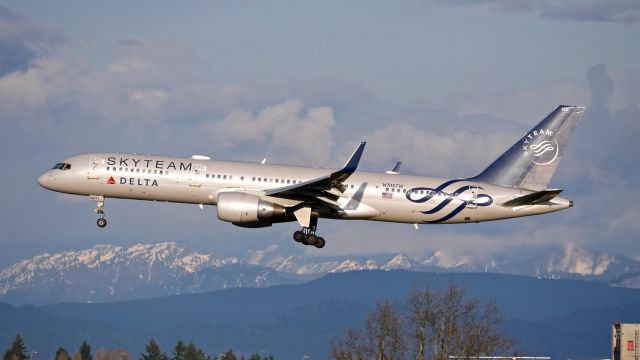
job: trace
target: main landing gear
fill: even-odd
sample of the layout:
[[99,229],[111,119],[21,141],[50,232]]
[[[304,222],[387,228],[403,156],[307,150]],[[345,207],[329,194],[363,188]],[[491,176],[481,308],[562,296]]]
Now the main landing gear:
[[322,248],[326,245],[325,239],[316,235],[317,226],[318,222],[318,218],[311,216],[311,208],[303,208],[299,209],[294,213],[298,221],[302,225],[302,229],[294,232],[293,239],[297,242],[307,245],[315,246],[317,248]]
[[94,211],[98,214],[99,217],[97,221],[97,226],[101,228],[105,228],[107,224],[107,220],[105,219],[104,204],[104,200],[105,200],[103,196],[99,196],[91,195],[89,199],[95,202],[96,202],[97,207]]
[[303,227],[302,230],[295,231],[293,235],[293,239],[297,242],[299,242],[305,245],[309,245],[314,246],[317,248],[323,248],[326,243],[324,238],[316,235],[315,232],[316,231],[315,227],[307,228]]

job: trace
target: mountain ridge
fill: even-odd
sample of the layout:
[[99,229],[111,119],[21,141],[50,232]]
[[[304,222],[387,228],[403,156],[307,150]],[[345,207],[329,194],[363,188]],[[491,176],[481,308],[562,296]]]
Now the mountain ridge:
[[295,284],[315,279],[331,273],[379,270],[406,270],[424,272],[483,272],[530,276],[540,278],[561,278],[594,280],[623,287],[640,288],[640,262],[620,255],[593,252],[570,243],[533,252],[520,253],[506,252],[487,260],[474,259],[468,255],[453,256],[440,249],[424,257],[414,258],[404,254],[384,254],[369,256],[343,256],[313,257],[287,253],[275,245],[259,250],[250,250],[240,256],[222,256],[212,253],[188,251],[172,242],[155,244],[138,244],[128,247],[105,244],[81,250],[70,250],[52,254],[43,254],[24,260],[0,270],[0,300],[13,304],[30,303],[37,305],[71,301],[86,302],[101,302],[203,292],[234,287],[266,287],[281,284]]

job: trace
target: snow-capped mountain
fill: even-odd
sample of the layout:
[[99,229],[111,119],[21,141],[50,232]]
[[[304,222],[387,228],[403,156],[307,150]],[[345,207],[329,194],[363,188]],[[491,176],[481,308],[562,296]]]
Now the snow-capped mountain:
[[392,255],[384,254],[370,257],[354,256],[314,257],[309,257],[298,255],[283,255],[277,245],[273,245],[265,249],[257,251],[250,250],[244,260],[250,264],[268,267],[281,272],[308,277],[315,277],[330,273],[350,271],[375,270],[403,270],[420,271],[426,269],[418,262],[411,259],[404,254]]
[[285,273],[303,276],[320,276],[327,273],[360,270],[391,270],[400,269],[414,271],[479,272],[488,272],[530,276],[542,278],[570,278],[599,280],[620,286],[632,287],[640,287],[640,262],[625,256],[592,251],[568,242],[554,246],[539,248],[528,248],[508,249],[497,253],[488,259],[477,259],[472,254],[451,254],[444,250],[438,250],[420,258],[413,258],[403,254],[385,254],[367,257],[344,256],[340,257],[308,257],[297,255],[284,255],[276,245],[257,251],[250,251],[243,260],[251,264],[267,267]]
[[487,272],[531,276],[542,278],[566,278],[598,280],[618,286],[631,287],[640,287],[640,262],[631,258],[620,255],[592,251],[572,243],[564,243],[559,245],[540,249],[528,248],[522,248],[514,250],[508,250],[495,254],[491,259],[480,261],[472,258],[468,255],[460,256],[452,256],[441,250],[437,251],[420,263],[430,270],[439,269],[447,269],[451,271],[478,272]]
[[242,263],[235,257],[223,258],[213,254],[187,253],[174,243],[162,243],[151,245],[139,244],[128,248],[111,245],[99,245],[83,250],[72,250],[54,254],[43,254],[27,260],[23,260],[0,271],[0,300],[16,303],[24,301],[36,304],[71,301],[110,301],[208,291],[231,287],[262,287],[291,281],[282,278],[273,269]]
[[83,250],[72,250],[54,254],[45,254],[21,261],[0,271],[0,300],[16,304],[27,302],[37,304],[74,301],[85,302],[99,302],[203,292],[233,287],[262,287],[280,284],[297,283],[317,278],[329,273],[374,270],[394,270],[452,272],[489,272],[522,275],[544,278],[575,278],[602,281],[618,286],[640,288],[640,262],[623,256],[590,251],[570,243],[550,248],[503,251],[490,259],[478,260],[469,255],[452,255],[441,249],[418,259],[402,254],[385,254],[367,257],[355,256],[315,257],[290,254],[273,245],[261,250],[251,250],[241,257],[229,257],[186,251],[174,243],[140,244],[128,248],[112,245],[99,245]]
[[382,270],[421,270],[425,267],[416,261],[409,258],[405,254],[401,254],[394,257],[381,267]]

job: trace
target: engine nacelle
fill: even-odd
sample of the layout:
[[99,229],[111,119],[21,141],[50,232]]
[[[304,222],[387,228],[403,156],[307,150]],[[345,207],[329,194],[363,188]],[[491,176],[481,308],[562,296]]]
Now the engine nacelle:
[[241,227],[267,227],[272,225],[274,218],[284,217],[286,213],[285,207],[266,201],[260,199],[259,197],[241,192],[222,192],[218,194],[217,204],[218,210],[217,214],[219,219]]

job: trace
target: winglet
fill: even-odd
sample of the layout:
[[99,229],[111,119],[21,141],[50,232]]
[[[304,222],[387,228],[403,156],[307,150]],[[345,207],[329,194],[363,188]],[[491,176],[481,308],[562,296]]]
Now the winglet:
[[[266,191],[264,195],[273,195],[282,193],[291,190],[309,187],[310,188],[315,188],[316,192],[320,187],[322,196],[327,196],[327,190],[337,189],[341,192],[345,191],[346,187],[342,182],[349,178],[356,170],[364,150],[366,142],[361,142],[342,169],[334,172],[328,175],[280,188],[271,189]],[[335,194],[330,195],[335,197]]]
[[399,160],[391,170],[384,172],[387,174],[391,174],[396,175],[394,174],[399,174],[399,170],[401,166],[402,162],[400,161]]
[[361,142],[357,148],[346,163],[344,167],[340,171],[340,172],[345,173],[352,173],[356,170],[364,150],[366,143],[367,142]]

